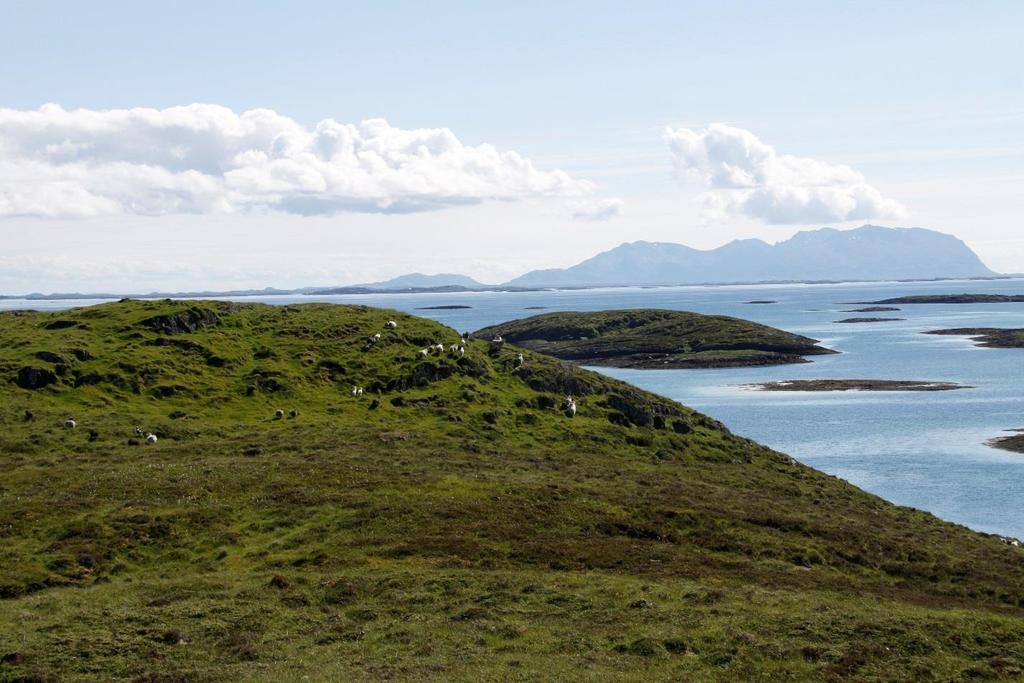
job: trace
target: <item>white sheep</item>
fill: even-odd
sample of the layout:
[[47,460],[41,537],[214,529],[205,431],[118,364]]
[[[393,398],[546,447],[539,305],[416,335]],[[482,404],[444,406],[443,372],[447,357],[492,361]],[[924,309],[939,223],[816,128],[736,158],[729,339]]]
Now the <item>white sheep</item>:
[[524,357],[522,353],[518,353],[515,359],[515,365],[518,367],[523,365],[524,363]]
[[575,402],[571,402],[567,408],[567,412],[570,417],[575,417],[577,411],[577,407]]
[[358,396],[358,393],[359,389],[357,386],[353,386],[351,390],[351,394],[353,397]]
[[433,347],[437,350],[438,354],[443,354],[444,350],[444,346],[442,343],[438,343]]
[[360,388],[359,386],[357,394],[359,396],[363,396],[364,394],[364,390],[361,386]]
[[465,348],[464,346],[460,346],[458,350],[458,352],[460,356],[464,356],[465,352]]
[[145,437],[146,444],[154,444],[158,442],[158,438],[155,434],[151,433],[147,433]]
[[278,419],[278,420],[283,418],[285,414],[284,410],[279,408],[275,411],[274,415],[274,419]]
[[68,429],[73,429],[77,427],[77,423],[75,419],[69,417],[64,421],[63,426]]
[[419,351],[418,354],[421,357],[426,357],[429,353],[428,349],[424,348]]
[[397,326],[397,322],[393,320],[389,320],[385,325],[387,329],[396,329],[398,325]]
[[451,344],[448,348],[449,353],[453,354],[453,355],[458,353],[459,348],[458,344]]
[[501,335],[500,334],[494,336],[491,341],[493,343],[500,344],[504,342],[504,341]]

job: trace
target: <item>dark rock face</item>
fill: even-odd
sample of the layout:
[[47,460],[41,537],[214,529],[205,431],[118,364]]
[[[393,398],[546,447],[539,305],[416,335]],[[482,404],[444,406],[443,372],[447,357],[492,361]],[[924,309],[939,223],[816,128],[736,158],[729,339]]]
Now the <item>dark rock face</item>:
[[194,307],[175,314],[154,317],[145,320],[141,323],[153,331],[165,334],[174,334],[191,333],[204,328],[216,326],[220,321],[219,316],[212,310]]
[[538,369],[525,366],[517,369],[513,372],[535,391],[552,393],[562,395],[584,396],[594,393],[595,389],[587,379],[577,373],[572,372],[571,367],[566,363],[560,372],[547,369]]
[[664,429],[666,424],[666,418],[685,418],[684,413],[665,404],[653,402],[646,399],[640,394],[609,394],[605,400],[606,405],[615,410],[630,424],[640,427],[653,427],[659,429]]
[[446,364],[435,364],[430,362],[421,363],[414,369],[409,378],[409,386],[415,387],[420,386],[425,386],[431,383],[451,377],[454,373],[454,368]]
[[62,356],[56,353],[47,351],[40,351],[35,354],[36,358],[50,363],[63,365],[67,363],[67,360]]
[[52,370],[41,368],[36,368],[27,366],[21,368],[18,372],[15,382],[20,388],[33,390],[40,389],[57,381],[57,376]]

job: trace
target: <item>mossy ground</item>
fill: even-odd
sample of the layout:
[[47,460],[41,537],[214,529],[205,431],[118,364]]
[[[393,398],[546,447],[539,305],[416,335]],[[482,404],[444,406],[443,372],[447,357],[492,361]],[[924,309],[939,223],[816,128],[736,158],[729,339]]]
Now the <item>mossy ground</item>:
[[[724,430],[713,420],[619,382],[530,353],[517,369],[514,348],[471,341],[465,355],[417,355],[428,343],[454,344],[459,335],[437,324],[392,311],[323,305],[280,307],[194,302],[125,302],[54,314],[0,314],[0,396],[0,679],[71,680],[524,680],[738,680],[769,679],[944,680],[963,677],[1015,677],[1024,669],[1024,555],[1019,548],[886,502]],[[52,371],[55,381],[33,391],[15,384],[23,367]],[[155,446],[130,445],[136,424],[161,437]],[[580,408],[575,419],[562,414],[559,402],[571,390]],[[299,410],[296,418],[273,419],[277,408]],[[61,427],[68,414],[79,422],[76,430]],[[364,397],[350,396],[353,384],[367,388]]]

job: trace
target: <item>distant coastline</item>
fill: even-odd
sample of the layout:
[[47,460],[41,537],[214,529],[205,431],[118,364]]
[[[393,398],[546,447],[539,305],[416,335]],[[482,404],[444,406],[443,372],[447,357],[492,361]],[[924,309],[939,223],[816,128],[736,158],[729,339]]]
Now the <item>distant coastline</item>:
[[1024,278],[1022,274],[1005,274],[990,276],[908,279],[828,280],[778,280],[711,282],[668,282],[654,285],[629,284],[519,287],[499,285],[475,287],[451,286],[395,288],[377,288],[360,286],[308,287],[292,289],[265,288],[261,289],[133,293],[114,293],[106,292],[84,293],[78,292],[32,293],[24,295],[0,294],[0,300],[50,301],[59,300],[77,300],[164,299],[275,296],[326,296],[349,295],[462,293],[564,291],[580,291],[602,289],[692,287],[720,287],[743,286],[869,284],[886,282],[909,283],[1019,280]]

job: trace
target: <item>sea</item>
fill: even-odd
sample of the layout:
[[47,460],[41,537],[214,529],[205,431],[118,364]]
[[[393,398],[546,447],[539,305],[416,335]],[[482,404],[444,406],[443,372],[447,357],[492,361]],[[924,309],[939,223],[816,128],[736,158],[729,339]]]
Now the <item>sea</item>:
[[[251,296],[239,301],[285,304],[320,302],[388,307],[434,319],[461,332],[548,311],[661,308],[740,317],[817,339],[840,354],[811,357],[811,363],[752,368],[664,370],[593,369],[686,404],[723,422],[733,432],[753,439],[899,505],[917,508],[980,531],[1024,538],[1024,455],[991,448],[985,442],[1024,426],[1024,349],[982,349],[966,338],[922,334],[928,330],[959,327],[1024,327],[1024,303],[991,304],[903,305],[898,313],[846,313],[858,303],[914,294],[974,293],[1024,294],[1024,278],[1007,280],[616,288],[512,292],[432,293],[319,296]],[[746,386],[769,381],[824,378],[945,381],[970,385],[970,389],[936,392],[764,392]],[[98,303],[103,300],[49,301],[0,299],[0,309],[57,310]],[[856,316],[898,317],[901,321],[837,325],[836,320]],[[430,308],[439,306],[468,306],[455,309]],[[757,299],[776,303],[750,304]]]

